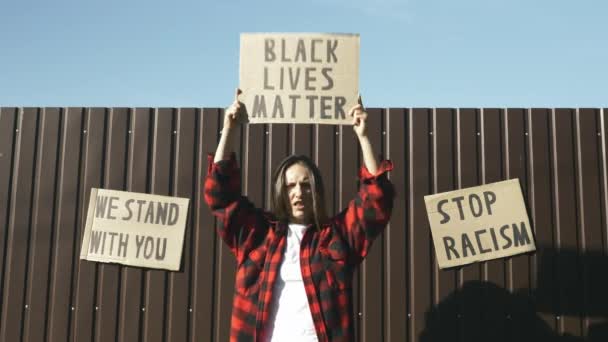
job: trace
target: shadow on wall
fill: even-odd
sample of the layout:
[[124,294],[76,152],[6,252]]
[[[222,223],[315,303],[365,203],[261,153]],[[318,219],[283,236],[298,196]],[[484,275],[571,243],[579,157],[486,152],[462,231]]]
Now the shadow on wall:
[[[538,289],[519,289],[511,292],[490,282],[478,281],[467,282],[460,288],[426,313],[426,322],[425,329],[420,337],[420,342],[459,341],[475,342],[488,341],[557,341],[561,342],[574,341],[608,342],[608,258],[600,252],[579,255],[574,251],[547,249],[539,249],[536,254],[539,258],[538,281]],[[590,318],[585,338],[557,333],[553,328],[553,319],[557,316]],[[581,324],[585,324],[585,320],[578,320]]]

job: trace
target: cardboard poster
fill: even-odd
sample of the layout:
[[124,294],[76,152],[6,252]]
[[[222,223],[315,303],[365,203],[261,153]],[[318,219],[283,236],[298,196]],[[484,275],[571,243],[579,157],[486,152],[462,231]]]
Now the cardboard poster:
[[241,34],[240,49],[240,88],[243,92],[240,98],[247,110],[249,123],[307,123],[330,124],[351,124],[352,120],[348,115],[349,108],[357,104],[358,89],[359,57],[360,38],[358,34],[269,33],[249,33]]
[[463,265],[486,260],[501,258],[532,251],[536,249],[530,224],[518,179],[510,180],[459,190],[426,196],[424,198],[432,234],[437,259],[440,268],[445,268]]
[[92,261],[117,263],[134,266],[172,270],[179,270],[183,247],[184,235],[188,214],[189,199],[129,192],[93,188],[91,191],[85,229],[83,236],[80,258]]

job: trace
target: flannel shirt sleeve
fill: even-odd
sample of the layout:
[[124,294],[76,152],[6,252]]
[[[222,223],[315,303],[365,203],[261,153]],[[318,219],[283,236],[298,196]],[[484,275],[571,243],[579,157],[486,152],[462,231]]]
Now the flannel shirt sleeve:
[[371,174],[364,165],[359,170],[360,187],[357,195],[351,200],[346,208],[336,216],[336,225],[341,231],[342,235],[349,246],[351,251],[350,256],[355,263],[361,262],[366,256],[373,241],[384,229],[388,223],[390,218],[393,206],[393,199],[395,194],[393,186],[387,176],[387,172],[393,169],[393,165],[391,161],[387,160],[383,160],[379,163],[377,173]]
[[263,240],[269,225],[268,217],[262,210],[257,208],[246,197],[241,195],[241,182],[240,171],[237,165],[235,154],[233,152],[229,160],[224,160],[214,163],[214,155],[209,154],[207,174],[204,184],[204,198],[212,213],[218,219],[218,234],[227,245],[236,257],[239,264],[243,261],[249,251]]

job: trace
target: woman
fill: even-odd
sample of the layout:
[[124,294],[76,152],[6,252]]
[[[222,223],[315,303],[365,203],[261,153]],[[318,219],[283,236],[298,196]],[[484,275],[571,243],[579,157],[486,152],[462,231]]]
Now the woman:
[[273,190],[270,213],[257,208],[240,192],[240,175],[232,148],[234,130],[244,109],[237,97],[241,91],[237,90],[234,103],[226,110],[221,138],[214,156],[210,155],[208,171],[204,189],[205,200],[220,223],[218,233],[236,257],[237,267],[231,326],[231,341],[348,341],[353,340],[352,271],[366,256],[373,241],[387,225],[391,212],[394,192],[385,172],[392,170],[392,162],[384,160],[377,164],[366,130],[367,115],[360,102],[348,112],[353,118],[353,128],[359,140],[365,165],[359,172],[361,184],[358,194],[342,212],[329,219],[325,213],[324,190],[319,168],[306,156],[290,156],[283,161],[273,175]]

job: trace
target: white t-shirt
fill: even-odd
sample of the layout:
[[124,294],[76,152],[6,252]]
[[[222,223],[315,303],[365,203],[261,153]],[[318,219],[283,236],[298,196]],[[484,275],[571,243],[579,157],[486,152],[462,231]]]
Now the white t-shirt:
[[307,226],[299,224],[289,224],[283,261],[279,268],[279,272],[273,290],[273,296],[269,324],[269,342],[307,342],[318,341],[304,285],[300,264],[300,244]]

